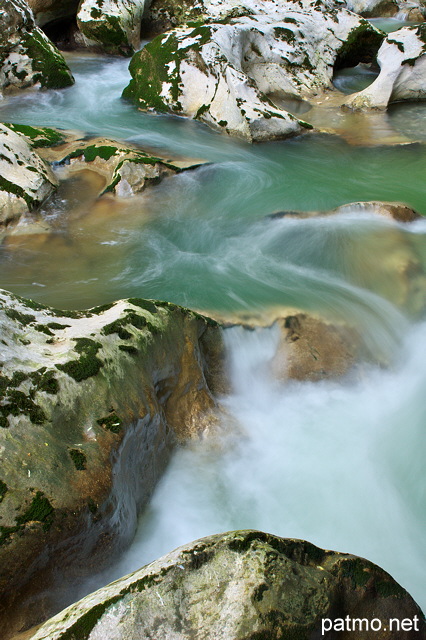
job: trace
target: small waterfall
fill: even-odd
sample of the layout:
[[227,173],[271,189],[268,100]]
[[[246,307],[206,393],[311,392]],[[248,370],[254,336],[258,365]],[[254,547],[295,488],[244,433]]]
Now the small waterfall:
[[237,327],[224,331],[233,390],[223,401],[228,417],[224,420],[222,432],[208,441],[192,443],[177,452],[141,520],[135,541],[118,566],[102,578],[107,581],[134,570],[189,540],[222,531],[255,527],[281,536],[307,539],[320,546],[364,556],[386,569],[425,607],[424,580],[426,561],[423,539],[426,516],[426,482],[422,452],[426,443],[424,405],[422,398],[426,377],[423,364],[426,356],[426,323],[411,327],[393,366],[388,369],[368,368],[360,380],[310,382],[278,381],[272,377],[269,365],[276,351],[279,336],[277,326],[249,330]]

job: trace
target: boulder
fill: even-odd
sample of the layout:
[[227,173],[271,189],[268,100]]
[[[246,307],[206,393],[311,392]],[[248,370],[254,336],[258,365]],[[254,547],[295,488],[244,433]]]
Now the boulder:
[[[382,640],[425,638],[426,626],[423,614],[412,598],[390,575],[369,561],[356,556],[321,549],[306,541],[282,538],[258,531],[247,530],[214,535],[181,547],[147,566],[93,593],[46,623],[37,631],[32,640],[140,640],[144,638],[223,640],[244,640],[289,638],[354,638],[368,640],[378,637]],[[403,619],[410,622],[394,634]]]
[[139,47],[140,41],[141,22],[144,11],[148,4],[147,0],[82,0],[77,15],[77,23],[82,35],[82,40],[85,45],[110,54],[131,55]]
[[347,326],[329,322],[304,313],[298,313],[281,319],[277,321],[280,328],[280,338],[277,350],[271,364],[273,374],[279,379],[284,380],[288,379],[314,381],[325,379],[339,378],[346,374],[359,360],[362,349],[359,335]]
[[278,211],[268,215],[268,219],[293,218],[302,219],[352,213],[369,214],[377,215],[400,222],[407,223],[424,218],[417,211],[402,203],[378,201],[361,201],[346,204],[328,211]]
[[130,66],[132,80],[123,93],[124,97],[136,103],[140,109],[175,113],[198,119],[219,130],[252,141],[290,137],[312,127],[292,116],[274,103],[281,98],[309,98],[327,89],[332,89],[333,66],[360,61],[376,52],[384,36],[366,21],[345,10],[326,10],[320,6],[309,5],[300,7],[271,1],[260,5],[254,3],[232,13],[227,5],[228,14],[210,17],[210,22],[196,26],[175,29],[157,37],[133,57]]
[[14,131],[10,127],[0,124],[0,228],[18,220],[24,214],[40,205],[54,190],[57,184],[57,180],[50,168],[31,147],[27,138]]
[[83,577],[100,570],[132,540],[139,511],[144,506],[176,443],[198,435],[210,424],[215,402],[203,374],[215,352],[211,343],[221,342],[216,322],[172,304],[135,299],[123,300],[86,311],[59,311],[2,291],[0,295],[1,359],[0,384],[0,449],[2,460],[0,479],[0,622],[3,640],[17,630],[39,623],[70,602]]
[[24,0],[3,0],[0,7],[0,18],[2,25],[0,36],[0,91],[25,88],[33,86],[38,86],[42,88],[62,88],[73,84],[74,80],[62,56],[58,50],[48,39],[40,28],[35,25],[34,17],[27,4]]
[[110,193],[118,197],[129,197],[144,190],[150,184],[156,184],[163,178],[180,171],[179,167],[158,157],[149,154],[143,151],[112,140],[100,138],[86,140],[79,139],[61,147],[61,151],[56,154],[56,165],[69,168],[66,174],[77,172],[89,168],[104,178],[104,183],[98,194]]
[[343,107],[355,110],[373,109],[382,110],[386,109],[389,102],[395,101],[424,99],[426,95],[426,57],[425,53],[426,37],[426,24],[415,27],[405,27],[388,35],[379,50],[377,57],[377,61],[380,67],[380,73],[374,82],[362,91],[351,95],[345,102]]

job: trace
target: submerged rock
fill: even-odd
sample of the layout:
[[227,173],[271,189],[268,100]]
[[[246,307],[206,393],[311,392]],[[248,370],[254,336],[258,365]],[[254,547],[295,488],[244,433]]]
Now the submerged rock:
[[140,41],[141,22],[145,7],[149,3],[145,0],[82,0],[77,15],[77,23],[83,38],[84,45],[97,48],[107,53],[113,54],[130,55],[139,47]]
[[[257,531],[247,530],[214,535],[181,547],[166,556],[88,596],[43,625],[34,636],[32,640],[105,640],[153,638],[184,640],[194,637],[206,640],[233,640],[293,638],[342,638],[344,629],[358,639],[394,640],[397,621],[410,620],[409,630],[398,630],[398,638],[405,640],[425,637],[426,627],[422,612],[411,597],[390,575],[369,561],[355,556],[321,549],[306,541],[283,538]],[[357,625],[354,629],[343,626],[346,618]],[[376,630],[364,631],[373,619]],[[389,629],[389,619],[394,619],[394,630]]]
[[252,2],[232,13],[228,5],[216,7],[216,15],[210,16],[208,23],[174,30],[156,38],[132,58],[130,69],[133,79],[123,92],[123,96],[135,102],[141,110],[151,109],[183,115],[200,120],[226,133],[253,141],[287,137],[300,133],[310,127],[273,103],[280,98],[305,98],[332,87],[333,67],[350,61],[355,63],[377,51],[383,36],[366,21],[345,10],[326,10],[320,6],[310,5],[299,7],[270,1],[262,5]]
[[426,25],[423,24],[417,27],[405,27],[389,35],[380,47],[377,57],[377,61],[380,67],[380,74],[372,84],[362,91],[352,95],[345,101],[344,107],[356,110],[373,109],[384,110],[391,101],[426,99],[426,57],[425,53],[426,41]]
[[24,0],[3,0],[0,6],[0,18],[2,25],[0,36],[0,91],[38,86],[43,88],[56,89],[65,87],[73,84],[74,80],[62,56],[58,50],[35,24],[34,17],[27,4]]
[[360,338],[354,330],[342,324],[331,323],[304,313],[298,313],[284,318],[278,321],[280,328],[280,339],[277,351],[271,363],[273,374],[280,379],[288,379],[313,381],[343,377],[359,360],[362,349]]
[[7,126],[0,124],[0,228],[18,220],[22,215],[41,204],[54,190],[57,185],[57,181],[50,168],[31,147],[27,139]]
[[[100,570],[131,540],[135,530],[137,514],[145,503],[167,462],[171,450],[178,441],[198,435],[210,422],[215,403],[204,375],[214,354],[213,344],[221,339],[215,322],[175,305],[135,299],[124,300],[87,311],[60,311],[25,300],[3,291],[0,295],[0,324],[2,340],[0,382],[0,449],[2,460],[0,479],[0,621],[3,639],[23,626],[39,623],[52,614],[52,606],[68,604],[82,577]],[[55,594],[44,593],[53,586]]]

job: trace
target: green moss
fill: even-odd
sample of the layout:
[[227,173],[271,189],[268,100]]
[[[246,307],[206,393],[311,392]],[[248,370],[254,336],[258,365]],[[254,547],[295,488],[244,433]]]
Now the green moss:
[[[133,49],[129,43],[126,31],[123,28],[119,17],[103,13],[95,8],[91,12],[92,19],[94,20],[80,26],[81,30],[87,37],[100,43],[105,53],[118,54],[126,56],[132,55]],[[98,15],[93,15],[95,11]]]
[[59,391],[59,384],[52,370],[46,371],[42,369],[32,373],[31,376],[34,383],[39,391],[43,391],[50,394],[57,394]]
[[110,309],[114,306],[114,303],[107,303],[90,309],[91,313],[96,314],[100,314]]
[[108,416],[101,418],[97,420],[97,424],[110,431],[116,434],[120,433],[122,429],[122,422],[115,412],[108,414]]
[[54,322],[51,322],[47,324],[47,327],[53,330],[62,330],[70,327],[70,325],[66,324],[62,324]]
[[51,504],[41,491],[38,491],[32,501],[28,509],[20,516],[15,519],[18,526],[24,525],[25,523],[35,521],[43,523],[43,530],[47,531],[50,527],[53,521],[53,516],[54,510]]
[[136,355],[139,353],[138,349],[132,346],[128,345],[119,345],[119,350],[129,353],[131,355]]
[[108,160],[117,153],[118,149],[117,147],[109,145],[90,145],[86,147],[79,148],[67,155],[61,162],[64,163],[71,159],[76,158],[83,156],[86,162],[92,162],[98,157],[104,160]]
[[282,27],[275,27],[274,30],[274,34],[276,38],[285,41],[289,43],[293,43],[295,40],[295,36],[292,30]]
[[120,594],[109,599],[104,602],[94,606],[90,610],[85,613],[73,624],[64,632],[60,636],[60,640],[87,640],[88,637],[96,624],[108,608],[121,599],[122,595]]
[[94,514],[97,512],[98,508],[98,506],[92,498],[89,498],[87,505],[91,513]]
[[80,354],[80,358],[77,360],[72,360],[65,363],[56,365],[58,369],[63,371],[78,382],[93,376],[97,374],[103,365],[102,361],[97,358],[96,355],[102,345],[99,343],[87,338],[75,338],[74,340],[76,343],[75,350]]
[[70,449],[69,454],[73,462],[76,469],[79,470],[86,470],[87,458],[83,451],[79,449]]
[[149,300],[138,298],[129,298],[128,301],[129,303],[139,307],[153,314],[157,314],[158,310],[154,302]]
[[371,573],[366,565],[365,561],[357,558],[353,559],[350,559],[345,562],[343,568],[343,576],[352,579],[353,588],[360,587],[365,587],[371,576]]
[[53,336],[54,334],[46,325],[38,324],[33,328],[37,331],[45,334],[49,336]]
[[2,502],[6,493],[7,493],[8,489],[7,484],[0,480],[0,502]]
[[402,597],[406,595],[406,591],[394,580],[390,576],[388,580],[376,581],[375,584],[376,590],[378,595],[385,598],[394,596],[398,597]]
[[341,46],[336,52],[337,54],[334,66],[335,70],[345,67],[349,67],[356,66],[359,62],[368,63],[375,59],[377,53],[386,35],[386,34],[373,27],[365,20],[361,20],[361,22],[358,26],[353,28]]
[[2,176],[0,176],[0,190],[10,193],[22,198],[30,208],[37,202],[32,197],[27,194],[23,188],[16,184],[8,180]]
[[40,29],[35,29],[30,32],[24,32],[22,36],[21,42],[31,60],[32,67],[34,72],[34,81],[39,82],[42,87],[48,89],[57,89],[69,86],[74,83],[74,79],[63,58],[59,51],[44,35]]
[[61,143],[65,140],[65,136],[57,130],[44,127],[35,127],[21,124],[7,123],[6,126],[16,132],[24,135],[30,139],[31,146],[34,148],[49,147],[57,145]]
[[125,318],[120,318],[104,326],[101,332],[104,335],[111,335],[117,333],[121,339],[126,340],[131,338],[132,334],[124,328],[124,325],[127,324]]
[[0,406],[0,414],[3,418],[2,423],[5,424],[5,418],[9,415],[17,416],[21,414],[27,415],[33,424],[42,424],[47,419],[45,414],[41,407],[34,402],[31,397],[21,391],[14,389],[8,391],[7,395],[5,396],[6,402]]

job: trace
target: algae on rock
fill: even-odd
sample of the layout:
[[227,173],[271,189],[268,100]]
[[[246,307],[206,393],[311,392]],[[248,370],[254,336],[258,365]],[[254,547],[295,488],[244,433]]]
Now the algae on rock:
[[203,374],[210,354],[203,347],[204,338],[221,341],[216,323],[190,311],[171,304],[135,299],[119,301],[96,309],[78,312],[59,311],[2,291],[0,295],[0,324],[3,344],[0,377],[0,448],[2,460],[0,514],[0,621],[4,638],[22,623],[38,623],[40,614],[31,608],[31,596],[37,595],[45,610],[49,610],[49,597],[39,592],[53,585],[75,589],[82,576],[112,559],[133,537],[138,512],[145,503],[161,473],[176,442],[198,435],[209,421],[216,404]]

